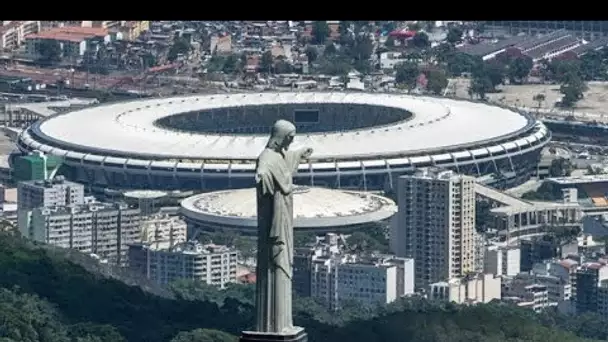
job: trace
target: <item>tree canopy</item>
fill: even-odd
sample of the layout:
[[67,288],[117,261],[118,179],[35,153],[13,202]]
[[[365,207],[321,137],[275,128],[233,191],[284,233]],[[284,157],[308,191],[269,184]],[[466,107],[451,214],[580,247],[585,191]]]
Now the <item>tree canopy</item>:
[[[17,237],[0,234],[0,341],[7,342],[164,342],[200,341],[211,342],[234,342],[241,331],[253,328],[255,311],[253,307],[254,286],[235,284],[222,291],[199,283],[185,281],[170,292],[156,290],[143,279],[138,287],[126,285],[123,272],[108,265],[101,265],[91,258],[76,252],[45,246],[33,245]],[[397,341],[411,342],[476,341],[561,341],[584,341],[584,337],[600,340],[608,339],[608,329],[600,316],[588,314],[572,319],[554,312],[540,314],[510,305],[495,303],[471,306],[431,302],[417,297],[401,299],[389,305],[375,308],[362,306],[356,302],[346,302],[341,312],[330,312],[312,299],[295,297],[294,302],[294,319],[296,324],[305,327],[311,341],[335,341],[374,342]]]

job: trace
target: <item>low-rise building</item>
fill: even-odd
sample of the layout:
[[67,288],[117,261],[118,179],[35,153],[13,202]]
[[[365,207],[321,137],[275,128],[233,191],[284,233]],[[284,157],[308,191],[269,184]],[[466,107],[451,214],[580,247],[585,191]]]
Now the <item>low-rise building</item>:
[[328,234],[323,241],[319,241],[314,247],[297,249],[294,258],[293,291],[299,295],[305,297],[313,297],[324,303],[330,310],[338,310],[344,300],[354,300],[369,306],[389,303],[397,299],[414,293],[414,260],[410,258],[400,258],[388,255],[358,255],[345,252],[340,243],[340,236],[333,234]]
[[237,250],[223,246],[210,244],[204,245],[194,241],[182,242],[172,246],[167,240],[153,243],[141,243],[129,245],[129,268],[134,271],[159,284],[165,285],[180,279],[196,280],[211,285],[223,288],[229,283],[237,282]]
[[453,302],[460,304],[468,304],[487,303],[495,299],[501,299],[501,278],[491,274],[476,274],[458,278],[453,278],[447,281],[430,284],[429,288],[428,297],[434,300],[439,300]]
[[28,57],[36,59],[44,56],[46,47],[44,42],[53,41],[59,44],[62,58],[71,59],[80,59],[90,47],[97,46],[97,42],[110,42],[110,35],[108,29],[100,27],[55,27],[39,33],[26,36],[26,48],[25,52]]
[[494,244],[486,247],[484,262],[484,272],[487,273],[499,276],[514,276],[520,273],[520,249],[518,245]]

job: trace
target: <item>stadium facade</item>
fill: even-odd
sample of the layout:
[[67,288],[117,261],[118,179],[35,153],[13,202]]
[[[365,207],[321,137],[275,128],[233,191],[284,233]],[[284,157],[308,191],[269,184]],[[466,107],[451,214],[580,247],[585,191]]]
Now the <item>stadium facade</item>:
[[545,126],[527,113],[478,102],[441,98],[375,93],[315,92],[289,93],[265,92],[178,97],[132,101],[92,107],[55,115],[32,125],[22,132],[18,139],[18,147],[24,153],[36,151],[64,158],[62,173],[70,179],[100,188],[210,191],[253,186],[256,157],[265,146],[272,123],[279,118],[293,121],[299,129],[293,147],[308,146],[316,150],[310,159],[300,164],[295,180],[296,184],[362,190],[384,190],[392,188],[398,176],[410,172],[419,167],[438,166],[475,176],[494,174],[505,180],[505,185],[510,186],[524,182],[534,173],[540,158],[540,150],[551,140],[551,134]]

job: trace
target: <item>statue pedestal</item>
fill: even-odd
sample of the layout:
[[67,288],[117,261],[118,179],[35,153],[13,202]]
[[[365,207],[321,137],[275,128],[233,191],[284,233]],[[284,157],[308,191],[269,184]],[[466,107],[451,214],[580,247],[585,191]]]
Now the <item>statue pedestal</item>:
[[294,327],[293,331],[286,333],[259,332],[253,331],[246,331],[242,332],[239,342],[308,342],[307,335],[303,328],[299,327]]

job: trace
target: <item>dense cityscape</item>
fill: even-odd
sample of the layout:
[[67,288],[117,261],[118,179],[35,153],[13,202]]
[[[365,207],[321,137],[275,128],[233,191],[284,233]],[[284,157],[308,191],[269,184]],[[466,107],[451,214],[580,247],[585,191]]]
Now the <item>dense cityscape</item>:
[[608,37],[608,21],[1,21],[0,30],[0,212],[0,342],[235,342],[256,325],[256,284],[260,285],[259,160],[277,121],[286,120],[294,124],[293,148],[311,148],[293,174],[293,254],[290,258],[294,323],[306,329],[308,341],[608,341],[608,225]]

